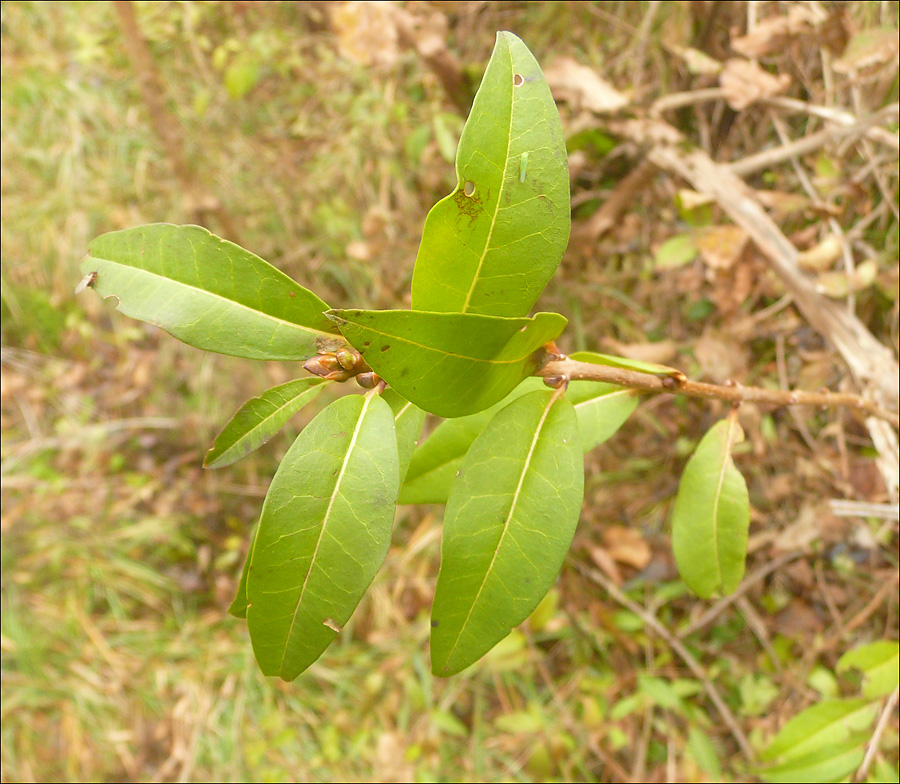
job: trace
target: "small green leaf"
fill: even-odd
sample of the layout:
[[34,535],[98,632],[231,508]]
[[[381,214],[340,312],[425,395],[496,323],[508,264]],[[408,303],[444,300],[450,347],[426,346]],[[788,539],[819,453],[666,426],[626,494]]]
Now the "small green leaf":
[[533,318],[510,319],[473,314],[400,311],[335,310],[330,312],[346,338],[363,356],[368,364],[401,395],[426,411],[445,417],[465,416],[487,408],[501,400],[539,365],[538,348],[559,336],[567,320],[556,313],[539,313]]
[[685,374],[680,370],[666,366],[633,359],[591,352],[578,352],[571,355],[570,359],[599,365],[624,369],[660,376],[667,376],[678,379],[685,380]]
[[769,745],[760,755],[761,761],[779,764],[790,761],[804,759],[809,755],[845,742],[852,732],[858,732],[867,728],[874,719],[878,704],[861,698],[842,700],[825,700],[809,707],[789,720]]
[[449,494],[464,457],[472,443],[498,411],[514,400],[529,392],[545,388],[541,379],[530,377],[525,380],[500,402],[482,411],[468,416],[444,420],[414,452],[398,500],[401,504],[446,503]]
[[640,401],[640,393],[635,390],[624,388],[610,384],[587,381],[574,381],[569,384],[566,395],[574,404],[578,422],[580,443],[585,454],[607,440],[619,429],[633,412]]
[[842,672],[851,669],[860,669],[864,676],[863,694],[871,700],[891,693],[897,688],[900,671],[900,646],[896,641],[882,640],[861,646],[844,654],[837,663],[836,670]]
[[394,415],[394,422],[398,445],[399,471],[400,482],[405,477],[424,424],[425,412],[403,398],[394,390],[388,388],[380,395],[390,407]]
[[319,378],[300,378],[269,389],[260,396],[251,399],[243,405],[219,434],[204,461],[204,468],[219,468],[233,463],[265,443],[301,408],[314,400],[326,382]]
[[234,99],[240,99],[249,93],[258,82],[260,77],[260,62],[254,54],[245,52],[238,55],[235,59],[227,68],[224,75],[224,85],[230,97]]
[[573,404],[551,391],[534,391],[517,399],[501,410],[475,440],[464,459],[459,476],[448,501],[444,523],[440,569],[432,613],[431,653],[433,674],[441,676],[453,675],[472,664],[528,617],[553,584],[574,535],[583,497],[583,465]]
[[656,252],[654,260],[656,269],[669,269],[683,266],[694,260],[698,253],[698,249],[691,234],[680,234],[665,241]]
[[229,608],[228,613],[237,618],[246,619],[246,613],[248,604],[247,595],[247,580],[251,557],[255,544],[259,528],[257,523],[252,531],[248,553],[243,566],[235,598]]
[[570,227],[569,176],[561,122],[551,92],[536,60],[521,40],[509,32],[500,32],[455,155],[458,183],[453,193],[436,204],[427,217],[412,279],[413,308],[424,311],[474,313],[511,317],[525,316],[553,274],[567,245]]
[[744,573],[749,529],[749,499],[744,479],[734,466],[731,456],[732,445],[743,440],[743,433],[733,416],[713,426],[703,438],[686,466],[679,486],[672,517],[672,545],[679,573],[687,585],[699,596],[708,598],[717,591],[727,595],[735,590]]
[[326,407],[300,434],[281,463],[266,496],[247,575],[247,621],[254,652],[263,673],[291,681],[317,659],[347,622],[385,557],[389,545],[398,481],[397,442],[391,408],[379,396],[346,395]]
[[723,781],[719,757],[714,743],[700,727],[693,723],[689,726],[688,737],[688,746],[691,755],[699,767],[710,776],[713,781]]
[[254,359],[300,360],[314,355],[320,349],[344,345],[334,325],[322,314],[329,307],[312,293],[255,255],[197,226],[153,224],[105,234],[95,239],[81,265],[82,274],[93,275],[90,285],[104,298],[115,296],[122,314],[156,325],[191,346],[215,352]]

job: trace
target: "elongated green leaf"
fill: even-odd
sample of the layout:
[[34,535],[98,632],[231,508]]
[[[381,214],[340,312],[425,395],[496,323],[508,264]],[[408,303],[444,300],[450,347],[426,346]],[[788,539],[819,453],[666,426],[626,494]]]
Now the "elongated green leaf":
[[788,721],[766,749],[760,755],[760,760],[771,764],[760,772],[760,776],[768,781],[839,781],[861,763],[865,743],[868,739],[868,732],[863,732],[872,724],[879,704],[862,699],[842,700],[827,700],[809,707]]
[[900,675],[900,645],[895,641],[881,640],[858,647],[842,655],[836,667],[837,673],[856,668],[864,673],[863,695],[871,699],[887,695],[897,688]]
[[394,415],[394,422],[398,446],[399,476],[401,483],[406,474],[424,424],[425,412],[420,409],[402,397],[394,390],[386,388],[381,396],[389,405]]
[[685,583],[699,596],[707,599],[715,592],[729,594],[736,589],[744,573],[748,539],[749,517],[749,499],[744,479],[735,467],[731,457],[732,445],[743,440],[743,433],[733,417],[715,424],[703,438],[686,466],[679,486],[672,517],[672,544],[678,570]]
[[[542,379],[531,377],[526,379],[499,403],[490,408],[472,415],[443,421],[415,451],[397,502],[403,504],[446,503],[464,456],[474,440],[498,411],[512,401],[531,391],[545,388]],[[627,419],[639,403],[640,397],[638,392],[608,384],[584,381],[570,382],[566,395],[573,403],[576,412],[581,446],[585,454],[612,436]]]
[[329,307],[312,293],[255,255],[196,226],[153,224],[105,234],[95,239],[81,265],[82,273],[93,276],[90,284],[102,297],[116,296],[120,312],[160,327],[175,337],[198,348],[246,358],[298,360],[312,356],[319,349],[343,344],[331,322],[322,314]]
[[217,468],[231,464],[253,451],[269,440],[287,421],[291,416],[313,400],[327,382],[320,378],[300,378],[269,389],[260,396],[251,399],[244,404],[219,434],[204,461],[204,468]]
[[578,422],[580,443],[585,454],[607,440],[619,429],[633,412],[640,401],[640,393],[636,390],[624,388],[610,384],[587,381],[574,381],[569,384],[566,395],[574,404]]
[[445,311],[515,317],[527,314],[555,270],[567,245],[570,225],[569,179],[564,138],[558,112],[541,69],[522,41],[509,32],[500,33],[457,149],[457,188],[428,212],[412,283],[413,308],[426,311]]
[[566,324],[566,319],[556,313],[540,313],[530,319],[511,319],[471,314],[394,311],[330,310],[347,340],[362,354],[369,365],[401,395],[426,411],[445,417],[456,417],[476,413],[503,399],[509,392],[536,369],[539,361],[536,352],[542,345],[558,336]]
[[500,402],[483,411],[468,416],[444,420],[414,452],[397,502],[403,504],[446,503],[451,489],[466,453],[473,442],[498,411],[522,395],[540,389],[547,389],[540,378],[530,377],[525,380]]
[[498,413],[468,450],[447,505],[443,532],[441,564],[432,613],[431,657],[433,674],[445,677],[463,670],[505,637],[535,609],[554,581],[574,535],[583,497],[583,468],[573,404],[549,390],[532,392],[514,401]]
[[397,446],[392,411],[381,397],[349,395],[330,404],[299,435],[282,462],[270,486],[263,509],[247,575],[247,620],[254,652],[263,673],[291,681],[319,657],[351,615],[383,561],[389,545],[394,506],[399,484]]
[[824,782],[837,782],[846,781],[848,775],[859,768],[865,755],[865,744],[870,738],[869,733],[853,733],[843,742],[824,746],[799,759],[795,759],[759,771],[759,776],[765,781],[775,784],[820,784]]
[[248,604],[247,591],[247,581],[251,557],[254,548],[259,528],[258,522],[254,527],[251,536],[250,545],[247,556],[244,562],[235,598],[229,608],[228,613],[237,618],[245,619]]
[[639,360],[592,352],[578,352],[571,355],[571,359],[588,363],[624,369],[660,376],[667,376],[682,380],[686,378],[684,373],[677,369],[662,365]]

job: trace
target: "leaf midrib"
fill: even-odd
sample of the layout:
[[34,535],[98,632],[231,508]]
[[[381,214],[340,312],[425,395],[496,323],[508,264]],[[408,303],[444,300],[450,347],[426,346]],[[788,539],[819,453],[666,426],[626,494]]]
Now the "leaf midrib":
[[561,399],[561,395],[554,394],[550,399],[541,416],[524,463],[510,509],[505,521],[503,530],[496,546],[490,563],[484,577],[472,602],[465,620],[461,626],[454,643],[445,660],[445,666],[449,663],[463,635],[494,566],[496,560],[508,531],[515,512],[525,477],[528,472],[535,449],[547,417],[552,407],[557,400]]
[[722,463],[714,496],[712,533],[715,556],[714,562],[717,575],[717,585],[720,589],[723,583],[721,558],[719,547],[719,504],[722,494],[727,471],[733,430],[735,423],[733,419],[729,420],[722,449]]
[[[484,359],[446,350],[420,343],[405,337],[388,333],[371,326],[363,325],[341,316],[347,323],[354,324],[362,329],[368,330],[379,336],[403,342],[413,347],[437,353],[441,355],[483,364],[508,365],[520,362],[536,351],[538,347],[517,357],[506,360],[501,360],[496,358]],[[512,334],[503,346],[501,352],[507,348],[521,329]],[[532,318],[530,322],[533,326],[538,324]]]
[[[256,309],[237,301],[195,285],[189,284],[143,268],[91,255],[90,259],[103,262],[119,268],[139,273],[189,289],[199,292],[207,296],[253,313],[261,315],[267,318],[290,327],[332,338],[338,337],[337,333],[327,332],[286,320],[267,312]],[[113,292],[101,296],[105,299],[113,295],[121,301],[122,296]],[[298,284],[298,288],[304,288]]]
[[285,660],[293,630],[304,594],[316,563],[316,558],[328,524],[333,505],[338,495],[342,482],[370,403],[373,398],[369,395],[366,395],[340,470],[324,516],[323,521],[309,567],[298,597],[290,626],[285,641],[279,672],[284,673]]
[[[480,258],[462,308],[461,312],[466,313],[470,305],[471,298],[480,275],[481,270],[488,252],[494,229],[496,225],[504,191],[506,187],[506,175],[508,171],[512,136],[513,119],[515,111],[515,88],[513,84],[510,100],[510,110],[508,127],[506,136],[507,140],[506,154],[501,179],[501,184],[492,218],[489,232],[485,242],[485,246]],[[510,70],[514,72],[512,52],[512,48],[507,40],[507,48],[510,64]]]

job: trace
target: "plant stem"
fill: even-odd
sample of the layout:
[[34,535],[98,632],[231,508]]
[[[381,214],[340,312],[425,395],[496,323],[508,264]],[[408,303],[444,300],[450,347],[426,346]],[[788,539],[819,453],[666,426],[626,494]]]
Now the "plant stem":
[[547,362],[534,374],[541,377],[564,376],[571,380],[585,380],[611,383],[644,391],[653,394],[678,394],[690,397],[723,400],[738,404],[744,402],[756,402],[781,407],[799,405],[829,408],[847,407],[852,408],[886,421],[896,428],[900,428],[900,417],[897,413],[884,409],[873,402],[853,394],[831,392],[826,390],[817,392],[780,390],[741,386],[735,382],[719,385],[688,380],[680,381],[671,377],[663,377],[620,368],[577,361],[566,358]]

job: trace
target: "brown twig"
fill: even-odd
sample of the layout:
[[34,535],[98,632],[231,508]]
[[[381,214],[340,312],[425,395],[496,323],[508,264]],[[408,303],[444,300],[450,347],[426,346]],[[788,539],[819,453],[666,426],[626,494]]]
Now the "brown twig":
[[699,663],[680,640],[669,631],[654,615],[628,597],[610,580],[600,572],[584,565],[573,559],[569,559],[570,564],[584,576],[604,588],[615,601],[642,619],[648,628],[665,641],[682,660],[695,677],[702,683],[704,689],[748,761],[755,762],[756,756],[752,747],[729,709]]
[[848,407],[887,421],[896,428],[900,427],[900,415],[882,408],[875,403],[857,395],[846,393],[777,390],[737,385],[719,385],[689,380],[679,381],[671,377],[653,375],[625,369],[583,362],[566,358],[547,362],[534,374],[543,377],[565,376],[571,380],[586,380],[611,383],[653,394],[677,394],[696,398],[717,399],[733,403],[752,402],[767,404],[779,407],[799,405],[829,408]]
[[867,749],[863,760],[854,778],[855,781],[860,782],[865,780],[870,766],[878,749],[880,739],[892,715],[900,697],[900,687],[896,687],[881,712],[873,734],[867,744]]

